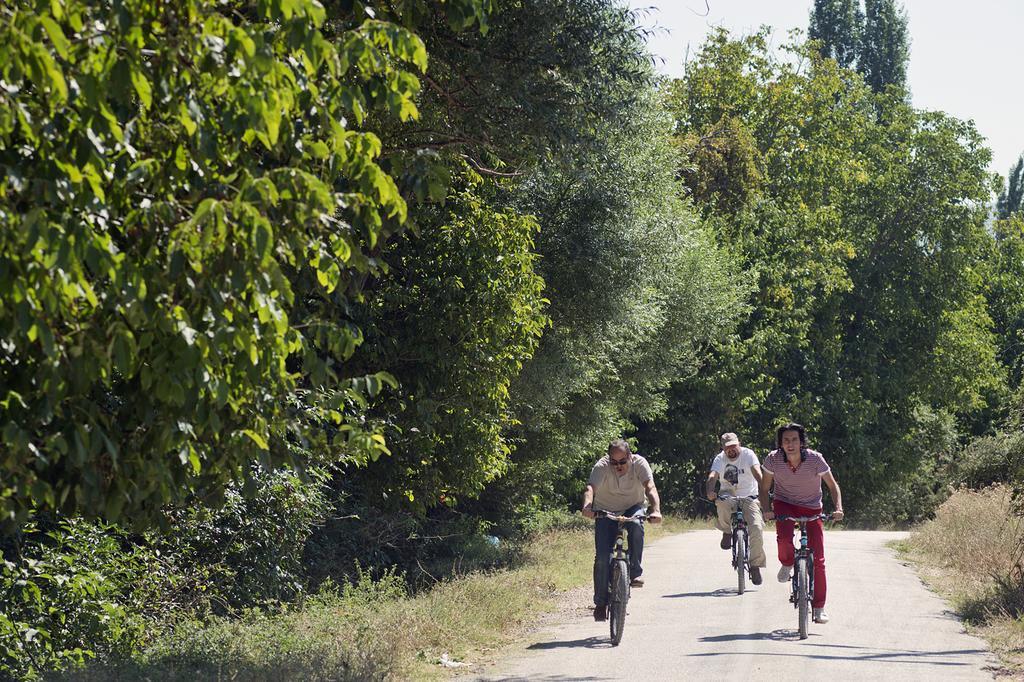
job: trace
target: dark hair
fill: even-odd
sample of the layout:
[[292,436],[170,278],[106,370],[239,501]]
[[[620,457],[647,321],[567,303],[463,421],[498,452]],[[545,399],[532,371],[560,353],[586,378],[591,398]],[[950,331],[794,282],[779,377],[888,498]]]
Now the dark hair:
[[632,454],[630,446],[626,440],[620,438],[611,441],[608,447],[608,451],[609,453],[615,450],[620,450],[624,452],[628,455]]
[[795,431],[798,433],[800,442],[802,457],[807,447],[807,441],[805,428],[800,424],[794,422],[790,422],[778,428],[776,436],[776,448],[781,451],[782,449],[782,436],[785,431]]

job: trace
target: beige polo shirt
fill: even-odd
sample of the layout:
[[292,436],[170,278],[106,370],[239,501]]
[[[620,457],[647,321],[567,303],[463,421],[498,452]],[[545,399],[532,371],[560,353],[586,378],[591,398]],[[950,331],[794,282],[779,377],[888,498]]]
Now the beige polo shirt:
[[633,505],[641,504],[646,500],[645,483],[653,479],[651,467],[645,458],[639,455],[633,454],[627,472],[621,477],[616,474],[615,469],[610,463],[607,455],[601,458],[593,468],[588,483],[594,488],[593,508],[620,514]]

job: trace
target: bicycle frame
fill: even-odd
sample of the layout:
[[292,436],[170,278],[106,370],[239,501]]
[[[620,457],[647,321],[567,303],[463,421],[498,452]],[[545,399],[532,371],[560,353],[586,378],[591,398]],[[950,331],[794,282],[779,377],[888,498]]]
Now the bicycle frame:
[[[717,499],[729,502],[735,502],[735,507],[731,515],[732,535],[732,565],[734,569],[738,569],[741,564],[745,566],[749,565],[749,533],[747,529],[747,523],[744,516],[740,502],[742,498],[724,494],[718,494]],[[738,558],[736,550],[737,545],[736,538],[742,533],[744,540],[744,555]],[[757,496],[750,496],[748,499],[756,500]]]
[[615,546],[610,555],[608,571],[609,582],[608,589],[609,622],[612,645],[620,643],[625,622],[626,608],[630,595],[629,558],[629,550],[626,546],[626,525],[630,523],[642,524],[647,517],[643,512],[630,517],[613,514],[602,510],[594,510],[595,517],[611,519],[617,522]]
[[[807,527],[808,521],[801,519],[793,519],[798,521],[800,532],[799,546],[794,555],[794,567],[799,559],[805,559],[808,567],[808,599],[813,603],[814,593],[814,557],[813,552],[809,546]],[[791,581],[791,591],[790,600],[793,604],[795,609],[799,607],[798,598],[797,572],[794,569]],[[821,518],[825,518],[822,514]]]
[[[784,515],[776,515],[776,521],[792,521],[799,525],[800,533],[799,547],[795,550],[793,573],[791,581],[791,594],[789,600],[799,612],[798,622],[800,639],[806,638],[814,596],[814,555],[809,545],[807,527],[808,523],[819,520],[829,520],[832,516],[819,513],[813,516],[796,517]],[[807,581],[807,589],[803,600],[800,595],[800,565],[802,561]]]
[[624,560],[628,562],[629,554],[629,550],[627,544],[626,529],[626,525],[630,523],[641,523],[647,519],[647,514],[639,514],[627,517],[610,513],[603,510],[594,510],[595,514],[595,518],[606,518],[616,521],[618,525],[616,533],[616,539],[614,548],[610,556],[610,562],[619,561]]

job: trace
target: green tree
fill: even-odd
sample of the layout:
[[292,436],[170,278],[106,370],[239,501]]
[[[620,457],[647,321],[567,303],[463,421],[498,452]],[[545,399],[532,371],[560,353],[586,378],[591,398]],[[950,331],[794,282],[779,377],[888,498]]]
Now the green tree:
[[430,204],[417,208],[417,232],[396,240],[379,255],[389,269],[370,290],[356,317],[366,341],[353,360],[368,368],[387,367],[400,385],[376,401],[369,413],[384,423],[391,454],[355,476],[363,493],[376,504],[408,503],[420,510],[479,494],[484,485],[505,471],[510,448],[506,431],[513,424],[509,386],[532,355],[548,318],[544,317],[543,281],[535,272],[533,244],[538,226],[533,218],[495,204],[492,191],[476,173],[465,169],[445,205]]
[[742,285],[724,251],[714,245],[679,194],[681,190],[672,168],[678,158],[666,135],[669,126],[656,100],[639,98],[631,121],[601,127],[606,145],[600,152],[586,150],[558,161],[539,172],[521,199],[543,226],[537,241],[553,326],[514,387],[520,426],[512,471],[504,483],[513,500],[576,501],[587,469],[611,437],[632,431],[635,423],[656,418],[665,408],[665,392],[673,380],[696,372],[712,339],[731,327],[741,312]]
[[[710,368],[674,387],[667,418],[651,426],[643,439],[652,448],[675,457],[680,476],[704,468],[722,430],[745,430],[749,441],[767,446],[780,420],[794,419],[805,422],[836,466],[852,506],[884,503],[886,491],[918,470],[925,452],[949,448],[948,436],[964,429],[1004,391],[1002,370],[996,361],[993,322],[980,303],[982,258],[989,238],[984,226],[988,154],[972,125],[938,113],[913,110],[898,90],[875,94],[859,77],[799,45],[789,62],[769,53],[764,34],[734,41],[722,32],[711,38],[685,78],[672,86],[672,100],[683,148],[693,150],[683,174],[694,191],[716,188],[699,206],[758,284],[750,302],[753,312],[735,337],[718,339]],[[744,164],[724,166],[702,152],[699,142],[725,128],[746,130],[731,135],[732,158],[750,159],[760,172],[753,176]]]
[[[644,39],[631,12],[602,0],[564,0],[510,4],[492,18],[486,34],[458,34],[440,20],[420,30],[431,56],[431,70],[419,103],[422,118],[414,124],[383,130],[385,157],[399,179],[426,159],[438,160],[452,175],[463,176],[466,165],[481,176],[470,193],[450,197],[444,206],[412,203],[409,214],[424,236],[443,227],[459,233],[458,248],[439,250],[430,240],[408,237],[381,255],[393,267],[367,294],[381,329],[367,332],[366,358],[384,352],[383,363],[403,385],[381,405],[396,427],[387,437],[393,456],[353,475],[361,492],[391,500],[412,497],[421,508],[475,493],[499,472],[505,477],[489,484],[486,504],[515,505],[530,497],[519,486],[547,466],[567,472],[592,455],[595,444],[628,427],[628,412],[648,413],[662,404],[651,386],[694,362],[700,341],[686,336],[713,307],[712,328],[728,323],[734,314],[717,310],[727,277],[717,272],[718,258],[679,198],[674,176],[675,158],[664,132],[670,121],[659,110]],[[528,272],[543,275],[551,324],[532,359],[536,313],[526,302],[537,299]],[[413,354],[405,347],[378,351],[378,340],[393,335],[427,347]],[[528,242],[511,237],[535,222],[540,228],[530,236],[537,260],[519,254]],[[431,187],[400,182],[428,200]],[[394,295],[410,282],[416,286],[415,297]],[[519,312],[510,318],[501,310],[513,301]],[[574,441],[571,453],[559,450],[555,442]],[[703,249],[712,251],[705,270],[698,258]],[[698,287],[709,293],[708,301],[695,300]],[[495,353],[495,342],[506,344],[506,353]],[[551,492],[551,475],[539,481]],[[502,326],[517,318],[519,328]]]
[[1011,214],[1021,211],[1024,206],[1024,155],[1022,155],[1010,170],[1009,176],[1006,184],[1000,193],[997,202],[996,213],[998,218],[1003,219],[1009,218]]
[[860,0],[815,0],[810,18],[809,33],[810,39],[821,41],[821,55],[835,59],[842,67],[851,68],[855,65],[860,53],[864,16],[860,6]]
[[[211,0],[47,3],[19,0],[0,9],[0,167],[0,425],[4,440],[0,508],[4,521],[22,518],[30,506],[144,522],[166,503],[218,491],[228,481],[250,477],[253,463],[303,465],[306,451],[359,463],[386,451],[382,436],[361,419],[362,403],[388,379],[384,375],[352,376],[345,367],[363,334],[343,313],[379,266],[372,252],[404,222],[408,210],[395,182],[380,166],[381,140],[362,128],[369,118],[407,120],[417,117],[418,72],[426,68],[425,46],[410,30],[395,24],[366,18],[362,5],[327,19],[323,6],[312,0],[262,0],[226,6]],[[485,20],[491,1],[464,0],[446,5],[461,23]],[[403,3],[410,12],[423,3]]]
[[1008,218],[996,221],[993,226],[993,237],[985,268],[982,272],[988,309],[993,321],[993,328],[999,344],[999,357],[1009,376],[1009,385],[1012,390],[1018,390],[1024,377],[1024,215],[1012,214]]
[[890,85],[894,85],[902,89],[906,88],[907,65],[909,60],[908,20],[905,10],[897,5],[895,0],[865,0],[863,37],[857,63],[857,69],[875,92],[880,92]]

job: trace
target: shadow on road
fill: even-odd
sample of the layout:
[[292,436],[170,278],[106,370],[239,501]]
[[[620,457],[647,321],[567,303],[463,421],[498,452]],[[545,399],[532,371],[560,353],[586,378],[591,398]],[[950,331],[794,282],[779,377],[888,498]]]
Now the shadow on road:
[[764,640],[783,641],[797,638],[798,634],[796,630],[787,630],[781,629],[766,633],[755,633],[731,634],[703,637],[698,641],[705,642],[728,642],[737,641]]
[[[662,598],[676,598],[699,597],[718,597],[739,596],[735,590],[730,588],[723,588],[710,592],[698,592],[682,593],[667,595],[662,595]],[[747,590],[751,592],[756,592],[756,590]]]
[[584,639],[544,642],[535,643],[526,648],[532,650],[544,650],[566,648],[587,648],[592,649],[613,648],[607,637],[589,637]]
[[[891,663],[901,663],[924,664],[942,666],[964,666],[972,663],[952,660],[927,660],[928,657],[953,657],[961,655],[986,654],[984,649],[969,649],[938,651],[878,649],[870,647],[861,647],[854,645],[833,645],[808,642],[800,646],[828,647],[856,649],[862,650],[862,654],[838,655],[807,653],[808,654],[763,651],[753,652],[727,651],[689,654],[693,657],[710,657],[728,655],[776,656],[805,658],[823,660],[876,661]],[[743,640],[761,640],[766,639],[797,640],[796,630],[780,630],[772,633],[756,633],[744,635],[730,635],[702,638],[701,641],[716,642]],[[812,637],[817,636],[811,632]]]

